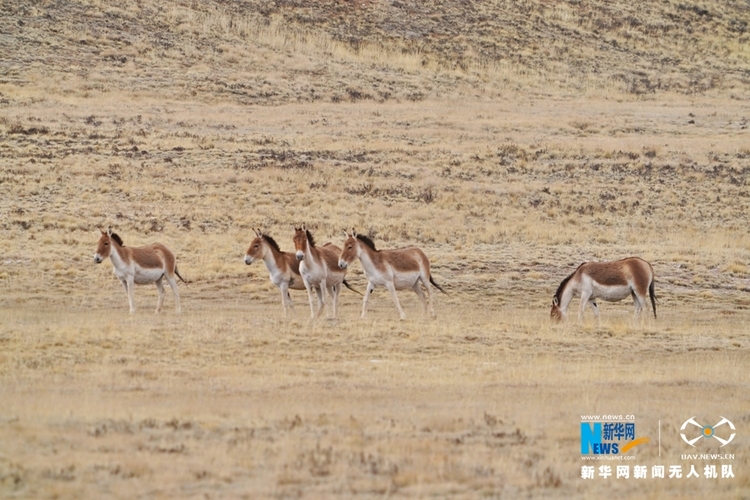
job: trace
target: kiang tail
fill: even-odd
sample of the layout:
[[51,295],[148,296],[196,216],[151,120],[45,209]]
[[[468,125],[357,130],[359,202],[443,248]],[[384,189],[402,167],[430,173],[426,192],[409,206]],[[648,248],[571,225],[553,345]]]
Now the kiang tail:
[[176,265],[174,271],[174,272],[177,277],[187,286],[189,285],[189,282],[184,279],[179,273]]
[[429,280],[430,282],[430,283],[443,293],[447,295],[449,294],[439,285],[435,282],[431,275],[430,276]]
[[360,296],[364,295],[362,293],[355,289],[345,280],[343,280],[343,284],[350,290],[360,295]]
[[652,304],[653,312],[655,318],[657,317],[656,308],[656,300],[657,298],[655,294],[654,282],[653,278],[649,286],[649,291],[650,299]]

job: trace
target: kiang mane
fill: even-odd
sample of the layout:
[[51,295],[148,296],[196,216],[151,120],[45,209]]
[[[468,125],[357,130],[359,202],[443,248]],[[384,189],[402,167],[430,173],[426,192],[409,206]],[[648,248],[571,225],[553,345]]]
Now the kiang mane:
[[558,304],[562,299],[561,295],[567,284],[572,277],[574,273],[562,280],[554,296],[554,297],[558,299]]
[[277,251],[281,252],[280,248],[276,241],[271,237],[267,235],[263,234],[265,235],[262,235],[263,239],[273,248]]
[[567,284],[573,276],[577,273],[579,268],[584,264],[582,263],[583,264],[579,265],[575,272],[572,273],[564,279],[563,279],[558,288],[554,296],[554,297],[558,299],[559,303],[562,299],[561,295]]
[[119,236],[118,234],[114,233],[112,233],[110,237],[120,246],[123,247],[125,246],[123,241]]
[[315,242],[313,237],[310,231],[309,230],[305,230],[307,239],[310,246],[315,246]]
[[358,240],[362,242],[374,251],[378,251],[377,250],[374,243],[371,238],[367,236],[358,234],[356,237]]

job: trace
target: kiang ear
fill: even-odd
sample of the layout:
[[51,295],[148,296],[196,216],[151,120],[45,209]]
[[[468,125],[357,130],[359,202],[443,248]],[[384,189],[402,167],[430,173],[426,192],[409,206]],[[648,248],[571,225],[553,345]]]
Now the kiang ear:
[[347,237],[348,239],[349,235],[349,234],[347,230],[345,228],[343,231],[345,235],[345,237]]
[[553,297],[553,306],[558,306],[559,304],[558,298],[557,297]]
[[109,227],[108,227],[107,231],[107,235],[111,237],[113,233],[111,226]]
[[351,236],[354,238],[356,237],[356,232],[354,228],[352,228]]

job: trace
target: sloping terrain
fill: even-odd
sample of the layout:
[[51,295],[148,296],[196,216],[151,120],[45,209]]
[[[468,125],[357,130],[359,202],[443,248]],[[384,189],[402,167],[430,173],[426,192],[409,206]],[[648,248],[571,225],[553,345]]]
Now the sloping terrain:
[[0,11],[0,50],[5,54],[0,64],[2,81],[29,87],[59,85],[62,94],[83,95],[124,91],[135,95],[157,93],[177,97],[259,104],[308,101],[419,99],[457,94],[514,89],[539,93],[612,91],[638,95],[664,91],[692,94],[721,91],[744,97],[750,81],[749,7],[746,2],[583,2],[337,1],[316,2],[213,1],[157,3],[127,1],[4,3]]

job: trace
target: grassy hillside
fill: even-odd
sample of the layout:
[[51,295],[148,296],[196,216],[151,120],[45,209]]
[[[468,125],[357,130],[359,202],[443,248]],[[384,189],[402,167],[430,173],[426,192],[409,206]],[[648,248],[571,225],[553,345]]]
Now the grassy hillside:
[[746,97],[750,63],[749,35],[750,9],[746,2],[627,2],[623,1],[425,2],[413,1],[229,2],[97,2],[6,2],[1,8],[3,82],[73,97],[126,91],[130,95],[157,94],[179,98],[257,104],[358,101],[416,100],[459,94],[496,96],[507,89],[546,94],[615,93],[642,95],[671,91],[688,95],[714,93]]

